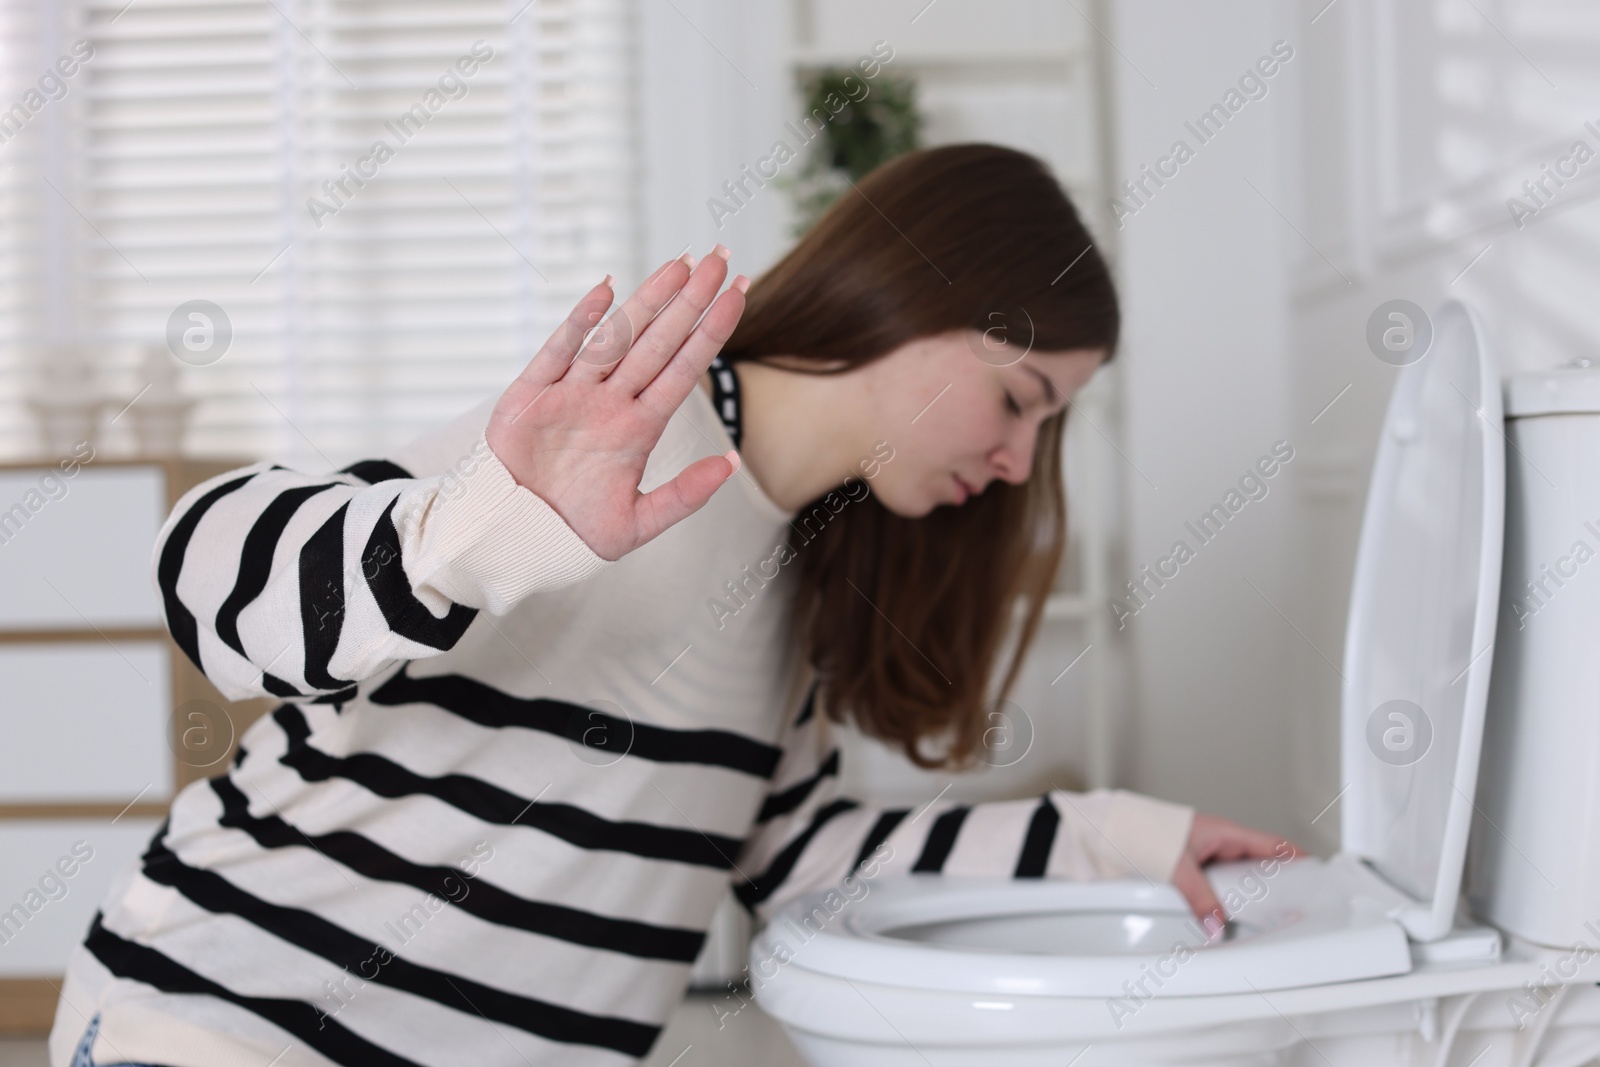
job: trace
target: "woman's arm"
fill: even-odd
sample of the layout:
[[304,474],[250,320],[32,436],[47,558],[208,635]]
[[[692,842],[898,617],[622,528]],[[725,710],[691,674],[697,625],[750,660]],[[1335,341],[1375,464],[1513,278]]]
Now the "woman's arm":
[[480,408],[400,452],[405,463],[372,459],[326,475],[305,474],[263,462],[218,476],[185,493],[159,533],[152,564],[167,627],[186,654],[231,700],[259,696],[336,700],[396,662],[439,654],[454,646],[480,609],[503,615],[531,592],[578,582],[696,511],[736,468],[734,454],[700,460],[649,493],[639,493],[644,466],[671,416],[696,385],[743,311],[744,276],[719,295],[727,252],[720,246],[697,267],[687,255],[662,266],[597,330],[613,299],[609,278],[589,292],[491,408]]
[[924,872],[993,877],[1047,877],[1080,880],[1133,877],[1176,884],[1198,916],[1212,915],[1220,908],[1198,867],[1211,859],[1270,855],[1277,839],[1177,805],[1117,789],[1075,793],[1055,789],[1040,798],[965,805],[943,800],[912,808],[874,808],[838,795],[839,749],[828,741],[827,719],[815,710],[814,689],[785,741],[785,752],[753,833],[740,857],[736,895],[758,918],[767,919],[785,902],[806,891],[831,886],[858,869],[864,876]]
[[458,458],[443,470],[411,471],[389,460],[365,460],[335,474],[312,475],[261,463],[213,477],[182,496],[158,535],[153,564],[168,629],[179,646],[230,700],[267,695],[291,698],[333,697],[399,661],[436,655],[453,647],[480,609],[502,616],[529,593],[577,582],[608,565],[537,495],[517,484],[482,438],[487,412],[478,412],[477,427],[456,420]]

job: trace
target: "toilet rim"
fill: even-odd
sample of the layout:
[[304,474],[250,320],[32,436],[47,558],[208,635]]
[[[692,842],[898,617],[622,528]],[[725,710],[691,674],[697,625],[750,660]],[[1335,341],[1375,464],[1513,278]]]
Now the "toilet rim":
[[[1289,896],[1257,907],[1246,922],[1246,937],[1211,943],[1173,887],[1133,881],[994,881],[938,875],[907,875],[874,884],[862,881],[855,900],[838,889],[804,895],[779,910],[751,943],[752,973],[764,974],[781,964],[848,979],[909,988],[995,994],[1117,997],[1127,995],[1127,983],[1154,983],[1164,996],[1202,996],[1302,986],[1404,973],[1412,964],[1404,929],[1374,908],[1359,908],[1327,878],[1308,868],[1306,884],[1322,883],[1329,891]],[[894,936],[895,930],[934,924],[997,919],[1103,914],[1108,926],[1132,913],[1168,920],[1161,941],[1148,952],[1045,954],[931,944]],[[1172,926],[1181,916],[1186,933],[1173,938]]]

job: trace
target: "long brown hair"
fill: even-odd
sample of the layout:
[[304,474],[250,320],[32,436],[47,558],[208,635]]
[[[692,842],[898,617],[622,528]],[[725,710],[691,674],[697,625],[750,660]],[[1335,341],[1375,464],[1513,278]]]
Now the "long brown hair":
[[[1120,317],[1110,273],[1064,191],[1039,159],[1022,152],[983,143],[913,151],[883,164],[843,195],[786,256],[751,285],[744,314],[722,353],[729,362],[753,360],[807,373],[842,373],[868,363],[917,338],[968,330],[1006,330],[1006,342],[1045,351],[1094,348],[1115,352]],[[1022,627],[998,697],[1009,694],[1035,632],[1066,545],[1066,514],[1060,459],[1066,411],[1042,423],[1029,479],[1019,487],[997,480],[963,506],[937,509],[917,520],[895,516],[869,494],[855,504],[827,507],[828,493],[803,508],[792,525],[816,534],[801,547],[795,626],[804,654],[818,672],[820,704],[835,722],[851,718],[863,732],[900,747],[923,768],[970,764],[987,723],[986,690],[1019,599],[1025,600]],[[924,741],[942,742],[939,752],[924,752]]]

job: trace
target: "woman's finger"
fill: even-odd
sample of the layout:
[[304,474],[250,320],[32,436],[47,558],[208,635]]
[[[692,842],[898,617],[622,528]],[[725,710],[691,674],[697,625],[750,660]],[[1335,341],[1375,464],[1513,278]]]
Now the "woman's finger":
[[1230,837],[1229,844],[1236,852],[1236,858],[1260,858],[1280,856],[1285,845],[1296,855],[1304,853],[1279,835],[1244,827],[1235,827],[1236,832]]
[[597,285],[580,299],[561,326],[553,333],[518,376],[519,380],[536,389],[542,389],[563,376],[580,348],[588,331],[601,321],[602,317],[613,301],[612,277],[608,274],[606,279]]
[[669,418],[697,386],[711,363],[733,332],[745,309],[745,294],[750,279],[740,274],[730,286],[719,295],[689,337],[638,397],[663,418]]
[[1208,934],[1214,937],[1220,933],[1227,916],[1195,857],[1187,851],[1180,859],[1172,878],[1172,884],[1185,899],[1191,910],[1207,929]]
[[1216,816],[1196,814],[1190,845],[1202,864],[1214,859],[1230,859],[1277,857],[1284,859],[1283,850],[1286,845],[1291,851],[1290,855],[1304,855],[1303,851],[1280,835],[1244,826]]
[[576,381],[597,381],[603,379],[634,345],[640,335],[658,313],[673,300],[690,276],[689,263],[693,259],[687,254],[665,264],[642,283],[617,311],[607,318],[571,362],[567,377]]
[[702,260],[676,295],[645,328],[626,355],[611,370],[606,380],[635,397],[644,390],[676,354],[717,295],[726,274],[728,250],[719,243],[712,252]]

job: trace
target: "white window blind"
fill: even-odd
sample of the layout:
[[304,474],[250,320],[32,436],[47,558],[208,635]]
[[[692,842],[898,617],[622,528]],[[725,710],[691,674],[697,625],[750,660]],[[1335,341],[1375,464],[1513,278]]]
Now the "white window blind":
[[[22,403],[29,353],[39,351],[47,342],[43,326],[54,318],[42,306],[42,277],[48,266],[42,260],[40,191],[45,191],[40,146],[45,139],[36,116],[20,129],[7,115],[0,120],[0,245],[0,449],[15,455],[31,445],[32,416]],[[9,108],[22,97],[39,73],[35,68],[41,48],[41,25],[33,0],[0,0],[0,108]]]
[[[43,360],[52,334],[91,353],[94,386],[107,394],[100,435],[114,450],[130,448],[129,419],[109,420],[151,383],[143,350],[167,344],[169,318],[198,300],[203,318],[178,317],[201,347],[178,362],[180,390],[197,401],[183,451],[340,465],[399,444],[502,388],[583,292],[607,272],[635,274],[632,0],[454,0],[450,4],[343,0],[87,0],[63,6],[5,0],[6,72],[41,67],[43,35],[28,25],[41,10],[55,11],[63,40],[87,39],[94,47],[61,111],[64,139],[49,151],[32,127],[4,146],[4,267],[8,283],[54,249],[67,262],[55,284],[66,321],[47,322],[50,298],[10,286],[1,324],[0,404],[13,424],[25,365]],[[52,157],[67,176],[56,192],[41,181]],[[50,197],[60,202],[56,226],[36,206]],[[23,434],[7,432],[4,448],[26,448]],[[231,328],[226,354],[213,356]]]

